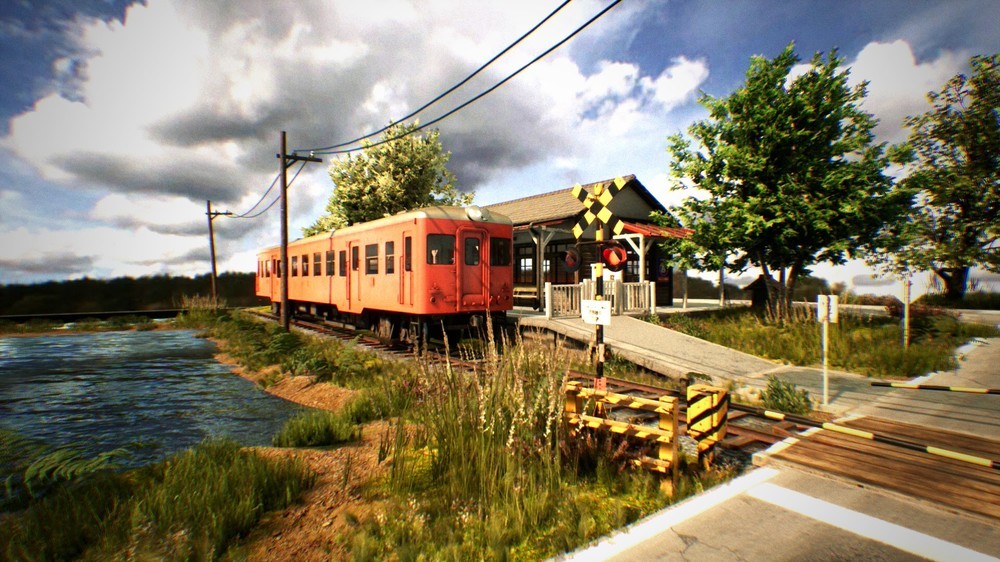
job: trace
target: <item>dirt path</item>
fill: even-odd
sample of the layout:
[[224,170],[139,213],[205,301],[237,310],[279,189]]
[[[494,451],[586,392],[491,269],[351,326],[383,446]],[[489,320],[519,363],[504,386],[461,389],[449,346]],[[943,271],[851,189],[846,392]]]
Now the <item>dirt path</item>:
[[[389,426],[387,421],[376,421],[364,426],[361,441],[327,449],[302,449],[258,448],[258,452],[266,457],[283,458],[298,458],[304,461],[317,476],[316,484],[296,502],[283,510],[266,514],[250,534],[238,542],[237,551],[249,560],[285,560],[308,561],[347,559],[350,529],[370,514],[374,507],[371,502],[362,498],[360,487],[385,468],[378,463],[378,448]],[[302,405],[333,411],[339,410],[356,391],[325,383],[313,383],[310,377],[284,377],[264,389],[271,394]],[[269,368],[257,373],[248,373],[223,353],[216,359],[231,366],[234,373],[259,384],[276,375],[276,368]]]

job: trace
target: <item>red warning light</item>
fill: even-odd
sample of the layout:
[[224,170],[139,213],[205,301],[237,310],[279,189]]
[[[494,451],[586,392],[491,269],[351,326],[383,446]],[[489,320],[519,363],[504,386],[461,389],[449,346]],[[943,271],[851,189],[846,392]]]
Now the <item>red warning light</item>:
[[625,266],[627,259],[627,252],[622,246],[611,246],[603,249],[602,254],[602,262],[607,268],[613,272],[621,271]]

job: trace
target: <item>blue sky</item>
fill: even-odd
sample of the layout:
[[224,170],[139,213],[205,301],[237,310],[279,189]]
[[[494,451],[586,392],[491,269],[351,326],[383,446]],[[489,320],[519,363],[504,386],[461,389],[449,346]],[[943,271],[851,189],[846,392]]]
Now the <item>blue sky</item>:
[[[558,2],[368,1],[241,2],[84,0],[3,2],[0,11],[0,283],[167,273],[184,276],[209,270],[205,202],[242,213],[257,201],[276,175],[279,131],[287,129],[291,148],[324,146],[373,130],[419,106],[481,64],[555,8]],[[751,55],[775,56],[791,41],[802,59],[836,48],[851,68],[852,80],[870,82],[865,108],[880,118],[879,141],[905,140],[902,118],[927,110],[924,95],[966,68],[970,55],[1000,52],[1000,2],[847,1],[685,2],[626,0],[572,41],[488,97],[437,125],[461,187],[486,204],[632,173],[669,207],[687,195],[670,189],[665,136],[684,130],[705,113],[696,102],[699,92],[724,97],[741,83]],[[425,122],[493,84],[602,9],[610,1],[574,0],[529,40],[473,82],[420,116]],[[277,209],[252,220],[216,219],[217,249],[221,270],[253,270],[255,249],[278,241]],[[320,215],[332,189],[326,170],[328,163],[308,166],[290,192],[293,233]],[[816,268],[819,275],[871,292],[865,267]]]

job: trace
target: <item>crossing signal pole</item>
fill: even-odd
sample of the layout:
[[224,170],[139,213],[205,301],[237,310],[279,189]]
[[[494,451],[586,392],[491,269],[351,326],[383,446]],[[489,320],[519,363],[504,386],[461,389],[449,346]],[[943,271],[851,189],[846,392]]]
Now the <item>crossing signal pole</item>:
[[217,277],[216,254],[215,250],[213,222],[214,218],[221,215],[228,216],[234,214],[230,211],[220,212],[212,210],[211,200],[207,200],[207,210],[206,214],[208,218],[208,226],[210,241],[211,267],[211,293],[213,306],[217,304]]
[[281,305],[280,310],[281,324],[284,330],[288,331],[290,327],[290,316],[288,290],[288,279],[289,275],[288,264],[288,215],[287,192],[288,186],[287,169],[297,161],[321,163],[322,159],[314,157],[307,157],[287,153],[287,145],[286,132],[281,130],[280,139],[280,153],[275,156],[281,160],[280,179],[280,208],[281,236],[280,269]]

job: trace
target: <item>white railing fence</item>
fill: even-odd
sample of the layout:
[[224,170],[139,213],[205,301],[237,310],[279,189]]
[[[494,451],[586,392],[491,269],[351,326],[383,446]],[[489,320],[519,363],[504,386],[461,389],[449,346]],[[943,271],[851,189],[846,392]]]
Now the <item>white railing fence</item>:
[[[611,302],[613,314],[646,313],[655,313],[655,283],[647,281],[641,282],[625,283],[618,281],[604,283],[604,299]],[[593,300],[596,295],[596,284],[588,279],[578,284],[564,285],[554,285],[549,282],[545,283],[543,298],[543,307],[547,318],[573,316],[580,316],[581,300]]]

